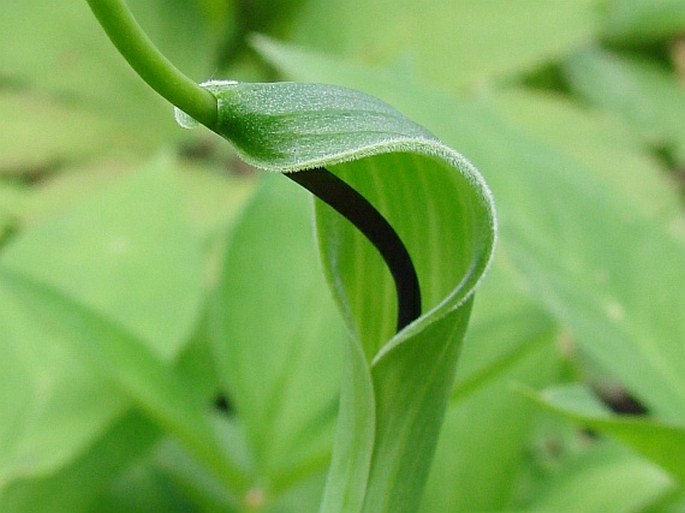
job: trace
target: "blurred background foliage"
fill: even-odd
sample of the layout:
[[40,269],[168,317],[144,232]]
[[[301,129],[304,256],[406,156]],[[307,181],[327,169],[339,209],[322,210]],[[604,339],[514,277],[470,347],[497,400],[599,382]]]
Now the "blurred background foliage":
[[[501,236],[496,262],[479,294],[421,512],[555,511],[676,513],[685,511],[685,290],[685,3],[681,0],[391,0],[130,0],[131,9],[163,52],[193,79],[225,78],[259,81],[283,79],[336,83],[375,94],[419,122],[472,160],[492,187],[499,209]],[[226,450],[249,479],[249,491],[241,496],[219,484],[142,404],[149,405],[106,368],[117,362],[81,359],[68,336],[55,334],[0,281],[0,510],[4,512],[126,512],[315,511],[321,491],[334,427],[343,332],[318,271],[307,196],[282,179],[267,179],[238,161],[231,148],[204,128],[186,132],[176,126],[170,108],[138,79],[108,42],[84,2],[73,0],[51,3],[4,0],[0,10],[0,269],[23,273],[124,327],[157,365],[172,369],[193,396],[216,406],[216,425]]]

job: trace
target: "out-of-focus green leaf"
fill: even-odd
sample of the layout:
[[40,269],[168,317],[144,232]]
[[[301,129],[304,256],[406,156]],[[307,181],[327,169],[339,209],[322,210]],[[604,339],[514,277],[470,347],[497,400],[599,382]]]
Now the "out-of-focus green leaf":
[[145,136],[139,137],[130,130],[124,130],[121,124],[116,124],[95,110],[72,105],[67,102],[32,92],[4,91],[0,88],[0,117],[3,121],[3,129],[0,135],[0,174],[10,173],[30,175],[49,168],[107,152],[113,147],[120,148],[125,147],[132,151],[141,153],[146,146],[144,142]]
[[[113,142],[133,140],[136,149],[142,146],[153,148],[183,135],[174,125],[168,114],[170,106],[150,90],[129,67],[108,40],[87,8],[79,1],[58,2],[49,6],[34,0],[20,2],[1,2],[0,7],[0,75],[22,87],[29,87],[42,93],[53,93],[67,98],[75,105],[103,118],[123,132],[128,132],[125,139],[121,136],[114,137]],[[133,11],[152,38],[165,54],[182,70],[197,79],[204,79],[211,71],[214,44],[217,36],[211,30],[196,1],[134,0],[130,2]],[[84,140],[89,132],[83,130]],[[4,131],[2,137],[9,137]]]
[[20,304],[5,287],[0,287],[0,296],[0,411],[0,497],[4,488],[21,479],[50,474],[83,453],[125,409],[127,402],[115,388],[101,380],[95,371],[83,365],[64,349],[65,341],[47,331],[40,318]]
[[101,437],[68,466],[53,475],[38,476],[17,481],[4,488],[0,484],[0,509],[5,513],[33,513],[39,511],[43,513],[79,513],[90,511],[98,494],[107,487],[114,477],[135,459],[141,451],[148,449],[160,433],[150,422],[135,414],[127,414],[106,430]]
[[330,52],[335,52],[369,64],[388,64],[403,56],[413,62],[422,77],[449,87],[471,85],[481,80],[530,69],[543,62],[561,56],[591,39],[595,26],[594,0],[583,0],[571,2],[560,0],[540,2],[532,0],[492,0],[485,2],[477,0],[434,0],[427,2],[379,0],[371,2],[360,0],[314,0],[307,4],[297,22],[297,27],[292,38],[295,42]]
[[107,159],[103,158],[96,163],[84,162],[79,165],[69,166],[50,176],[45,176],[37,183],[26,187],[27,192],[20,220],[25,231],[50,221],[82,202],[84,198],[99,194],[120,180],[125,180],[127,173],[134,173],[141,168],[140,160],[118,159]]
[[182,209],[183,205],[176,178],[170,169],[175,166],[170,159],[159,159],[103,191],[91,195],[58,216],[27,231],[3,252],[2,265],[57,288],[120,323],[147,343],[159,354],[168,359],[177,353],[186,341],[197,318],[202,297],[202,263],[198,241],[190,231]]
[[559,366],[554,342],[556,331],[555,324],[515,288],[502,265],[497,260],[476,298],[472,321],[466,336],[458,368],[456,384],[448,410],[420,511],[489,511],[511,506],[517,483],[517,475],[529,464],[532,427],[536,421],[535,411],[511,390],[510,382],[549,383],[557,375]]
[[[352,335],[348,349],[348,368],[344,376],[338,434],[322,509],[325,513],[372,511],[412,511],[417,506],[435,444],[470,309],[472,293],[490,259],[494,241],[494,218],[492,200],[477,171],[460,155],[442,144],[431,134],[379,100],[351,90],[315,84],[248,84],[221,82],[206,86],[218,97],[219,120],[215,130],[233,142],[247,161],[262,168],[283,172],[325,166],[354,187],[382,212],[407,246],[417,268],[423,299],[424,316],[393,337],[395,300],[391,279],[374,248],[350,223],[326,205],[317,203],[319,241],[327,276]],[[422,215],[406,216],[408,210]]]
[[625,43],[647,43],[662,40],[682,34],[685,30],[685,4],[680,0],[611,0],[604,5],[603,35],[613,41]]
[[226,34],[233,34],[236,30],[235,26],[236,22],[232,7],[237,3],[233,0],[197,0],[198,7],[204,14],[205,22],[207,23],[211,33]]
[[163,511],[167,513],[188,513],[197,511],[189,503],[187,498],[183,496],[176,483],[153,467],[141,463],[129,467],[123,476],[118,476],[113,484],[104,492],[98,496],[92,508],[88,510],[94,513],[148,513],[154,511]]
[[518,89],[509,89],[497,93],[495,97],[498,111],[506,116],[510,122],[528,130],[535,136],[546,141],[588,168],[595,171],[597,179],[604,181],[606,187],[617,191],[638,208],[656,218],[670,221],[681,219],[682,202],[671,181],[667,179],[667,171],[650,153],[640,137],[615,115],[593,109],[584,109],[565,98],[549,93],[536,93]]
[[221,174],[214,169],[203,166],[190,166],[182,165],[182,172],[179,177],[181,189],[185,198],[184,205],[191,225],[203,241],[215,238],[223,237],[228,227],[237,220],[245,205],[255,190],[258,180],[247,178],[238,178]]
[[[18,3],[3,2],[0,12],[1,17],[0,46],[4,49],[0,56],[0,68],[4,77],[20,81],[31,81],[45,90],[113,101],[120,101],[107,93],[127,93],[145,90],[133,84],[140,81],[131,70],[124,69],[125,62],[112,46],[87,8],[77,2],[54,4],[50,10],[35,0]],[[202,79],[211,64],[212,55],[209,49],[217,35],[207,28],[209,21],[203,17],[203,9],[198,7],[199,0],[184,1],[180,0],[131,0],[127,3],[161,51],[187,73],[197,79]],[[141,97],[135,99],[150,105]],[[146,96],[152,97],[148,90]]]
[[321,471],[328,459],[338,401],[339,380],[346,334],[319,268],[311,220],[311,208],[306,191],[279,175],[266,181],[247,208],[231,234],[212,314],[213,320],[211,334],[214,357],[224,389],[244,424],[260,475],[278,486],[299,472]]
[[681,163],[685,161],[685,113],[685,88],[675,80],[675,76],[662,68],[646,61],[626,57],[597,48],[592,48],[573,55],[563,64],[563,71],[574,91],[595,105],[612,111],[625,119],[654,146],[674,151],[676,159]]
[[208,473],[206,468],[190,457],[182,447],[168,439],[163,439],[149,454],[141,458],[110,482],[110,486],[98,496],[91,510],[94,513],[101,511],[115,513],[125,512],[136,513],[145,513],[153,511],[162,511],[171,513],[210,512],[231,512],[236,511],[235,497]]
[[640,512],[653,505],[673,491],[675,487],[669,477],[656,467],[619,447],[599,445],[570,463],[544,485],[527,509],[536,512],[572,512],[581,511],[589,513],[635,513]]
[[[60,214],[83,198],[95,194],[132,174],[138,173],[141,165],[138,160],[125,158],[111,159],[102,158],[96,163],[90,162],[68,167],[30,187],[0,184],[0,217],[5,210],[11,219],[16,219],[24,229],[28,229]],[[227,176],[215,167],[184,162],[168,163],[169,168],[173,168],[173,180],[180,193],[181,204],[175,207],[187,217],[188,223],[195,236],[209,252],[213,253],[211,246],[217,245],[215,240],[232,224],[254,189],[257,180]]]
[[177,373],[144,343],[112,323],[52,288],[13,270],[2,267],[0,271],[0,285],[17,297],[24,310],[28,310],[40,317],[42,323],[63,345],[60,349],[73,357],[77,357],[101,377],[113,385],[152,420],[175,436],[197,458],[207,465],[228,488],[240,492],[246,481],[243,469],[238,466],[221,446],[215,429],[205,409],[206,405],[198,401],[187,378]]
[[583,352],[610,372],[661,418],[676,422],[685,418],[685,346],[681,343],[685,329],[685,316],[673,314],[685,308],[685,243],[665,230],[662,224],[646,216],[617,190],[610,190],[594,171],[569,158],[502,119],[487,99],[478,101],[446,96],[387,74],[377,74],[316,54],[262,40],[258,48],[291,78],[338,83],[367,90],[390,101],[404,112],[432,128],[439,136],[463,149],[485,173],[497,196],[501,222],[501,253],[519,273],[532,296],[570,329]]
[[538,418],[536,412],[513,394],[509,386],[512,380],[536,381],[549,383],[558,369],[551,338],[528,341],[533,347],[526,355],[460,400],[450,403],[420,511],[426,513],[437,511],[481,511],[494,510],[511,505],[517,487],[519,474],[530,464],[531,432]]
[[635,450],[670,472],[681,481],[685,481],[685,468],[682,461],[685,456],[685,426],[666,424],[654,419],[611,415],[584,385],[576,384],[548,389],[539,394],[529,393],[528,395],[541,405],[576,422],[581,423],[593,429],[609,434]]
[[452,402],[457,403],[465,396],[477,390],[482,386],[488,386],[490,380],[499,380],[501,374],[509,372],[510,368],[529,357],[531,352],[537,352],[540,346],[548,344],[558,329],[557,325],[551,317],[534,303],[517,285],[511,270],[502,258],[496,258],[494,263],[488,274],[488,279],[480,290],[474,309],[458,366],[458,371],[452,394]]
[[14,232],[24,211],[27,193],[24,187],[18,186],[12,183],[6,183],[0,179],[0,249],[7,240]]

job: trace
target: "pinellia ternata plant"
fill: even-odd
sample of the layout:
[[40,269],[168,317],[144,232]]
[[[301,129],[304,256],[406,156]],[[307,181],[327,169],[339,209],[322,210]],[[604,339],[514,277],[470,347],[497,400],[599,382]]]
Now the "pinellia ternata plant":
[[[491,260],[496,234],[493,198],[479,173],[464,157],[380,100],[353,90],[321,84],[297,83],[241,83],[229,80],[212,80],[199,85],[187,78],[156,50],[122,0],[88,0],[89,5],[114,44],[144,81],[175,106],[178,123],[189,129],[198,122],[232,143],[245,161],[261,169],[283,174],[316,195],[316,228],[324,273],[348,330],[336,440],[321,507],[321,513],[410,513],[418,507],[440,428],[476,288]],[[173,434],[194,457],[206,467],[239,504],[251,504],[259,493],[277,485],[252,482],[222,445],[203,404],[197,404],[178,379],[127,346],[126,336],[91,313],[63,306],[68,303],[19,275],[9,279],[18,294],[33,294],[40,298],[34,302],[46,320],[66,331],[75,325],[94,336],[80,347],[84,354],[105,354],[112,367],[111,377],[129,391],[143,411]]]

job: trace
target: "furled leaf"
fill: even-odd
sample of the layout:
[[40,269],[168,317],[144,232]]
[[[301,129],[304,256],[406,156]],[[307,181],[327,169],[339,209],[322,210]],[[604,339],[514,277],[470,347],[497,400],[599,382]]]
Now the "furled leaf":
[[685,426],[665,423],[652,418],[646,418],[611,415],[591,393],[588,389],[581,385],[570,385],[548,389],[539,394],[529,392],[528,395],[541,405],[574,421],[599,431],[609,434],[670,472],[681,481],[685,481],[685,468],[682,463],[685,456]]
[[685,309],[685,242],[667,231],[662,222],[640,210],[618,189],[609,189],[593,169],[588,168],[502,118],[486,96],[478,100],[441,94],[428,86],[412,83],[386,72],[377,73],[315,53],[260,39],[259,51],[292,79],[325,81],[368,90],[392,102],[404,112],[431,127],[439,136],[463,149],[485,173],[498,198],[498,209],[501,213],[501,255],[519,273],[530,294],[572,332],[580,349],[615,377],[662,418],[674,421],[685,419],[685,348],[681,339],[685,329],[685,316],[673,314]]
[[464,158],[423,129],[377,99],[351,90],[325,85],[288,83],[262,84],[215,82],[206,85],[219,101],[219,121],[214,130],[233,142],[246,161],[263,168],[283,172],[324,166],[349,183],[379,209],[403,239],[417,267],[425,314],[393,338],[395,300],[390,277],[374,249],[354,227],[324,204],[317,204],[317,222],[325,272],[352,334],[348,348],[348,364],[344,375],[338,435],[322,510],[326,513],[372,511],[376,513],[413,511],[418,504],[452,382],[457,357],[468,318],[473,292],[490,260],[494,239],[494,217],[491,197],[479,174]]

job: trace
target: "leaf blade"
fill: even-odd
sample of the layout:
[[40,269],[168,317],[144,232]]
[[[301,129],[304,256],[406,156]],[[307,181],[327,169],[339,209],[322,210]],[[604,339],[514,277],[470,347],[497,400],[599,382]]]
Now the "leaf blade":
[[[243,158],[256,166],[282,173],[323,166],[344,179],[375,205],[397,230],[415,260],[426,299],[424,315],[393,338],[393,299],[391,279],[369,242],[327,205],[317,202],[317,226],[326,275],[352,335],[348,341],[354,383],[343,388],[342,409],[332,467],[321,511],[328,513],[371,511],[410,511],[418,505],[451,385],[458,353],[470,310],[471,298],[492,257],[496,229],[492,197],[480,174],[465,158],[379,100],[348,89],[318,84],[243,84],[232,82],[210,82],[205,86],[216,95],[219,107],[219,125],[214,129],[236,145]],[[411,450],[409,440],[421,434],[420,451]],[[361,421],[354,407],[374,414]],[[394,479],[398,476],[410,477],[403,488]],[[418,214],[403,225],[407,209]],[[406,407],[413,415],[403,415]]]

